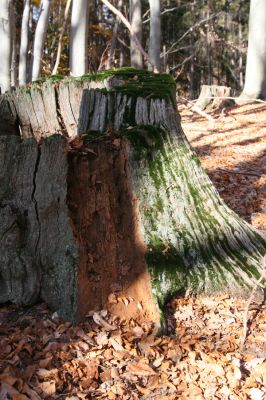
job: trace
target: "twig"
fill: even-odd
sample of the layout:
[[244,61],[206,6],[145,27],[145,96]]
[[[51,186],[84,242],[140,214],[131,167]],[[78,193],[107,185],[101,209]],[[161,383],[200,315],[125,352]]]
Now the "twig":
[[262,260],[262,267],[263,269],[261,277],[258,279],[256,283],[255,283],[249,298],[246,305],[243,316],[243,334],[240,340],[240,344],[239,346],[240,350],[242,350],[246,340],[248,330],[247,326],[248,322],[248,313],[251,302],[258,287],[263,279],[265,279],[266,275],[266,256],[264,256],[264,258]]
[[[161,16],[169,12],[171,12],[181,7],[179,6],[175,7],[169,9],[166,9],[160,13],[160,17]],[[150,20],[150,18],[149,18],[145,20],[144,19],[143,24],[144,24],[148,23]],[[144,15],[145,17],[146,12]]]
[[120,18],[123,23],[128,29],[133,39],[138,47],[144,58],[152,67],[153,68],[153,72],[157,73],[159,72],[156,66],[149,56],[143,48],[134,31],[130,23],[122,13],[121,11],[120,11],[116,8],[107,0],[101,0],[110,10],[111,11]]
[[202,99],[228,99],[235,100],[243,102],[246,101],[253,102],[266,103],[266,101],[264,100],[252,98],[246,97],[233,97],[227,96],[205,96],[207,97],[202,97]]
[[202,24],[217,17],[223,13],[223,11],[219,11],[218,13],[215,13],[208,17],[203,19],[195,24],[191,27],[175,42],[174,42],[166,52],[165,55],[166,55],[171,52],[172,49],[181,41],[190,33],[193,32],[194,29],[198,27]]
[[237,171],[224,169],[222,168],[218,168],[218,170],[229,173],[235,174],[246,175],[251,176],[262,177],[266,176],[266,174],[261,174],[253,172]]

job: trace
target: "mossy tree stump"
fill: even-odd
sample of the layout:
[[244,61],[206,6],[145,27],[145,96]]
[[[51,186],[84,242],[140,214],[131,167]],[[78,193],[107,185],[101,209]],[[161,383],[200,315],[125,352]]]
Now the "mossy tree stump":
[[[156,75],[143,71],[129,69],[102,73],[73,80],[50,80],[2,96],[0,113],[2,122],[0,135],[0,301],[30,304],[41,298],[64,318],[77,322],[90,310],[106,307],[114,313],[127,318],[151,319],[158,328],[160,324],[160,312],[166,299],[175,293],[189,288],[198,293],[224,292],[245,296],[261,274],[260,261],[266,250],[266,240],[261,234],[245,222],[224,204],[187,141],[181,127],[175,101],[175,84],[168,75]],[[117,302],[115,295],[127,298],[126,302]]]

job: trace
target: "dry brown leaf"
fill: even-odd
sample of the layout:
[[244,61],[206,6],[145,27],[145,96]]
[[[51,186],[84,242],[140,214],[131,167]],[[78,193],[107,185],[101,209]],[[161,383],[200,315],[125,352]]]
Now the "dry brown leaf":
[[139,362],[134,364],[132,363],[128,365],[127,370],[134,375],[145,377],[143,376],[150,376],[158,374],[148,365],[142,362]]
[[38,389],[39,387],[42,391],[43,392],[42,395],[44,398],[55,395],[56,390],[56,386],[55,381],[50,381],[48,382],[44,382],[38,383]]
[[19,392],[12,386],[7,383],[3,382],[1,382],[0,397],[2,399],[6,399],[8,395],[12,397],[15,395],[19,394]]
[[103,346],[107,345],[109,340],[106,332],[104,331],[100,332],[99,332],[95,338],[95,340],[98,345],[99,346]]
[[1,374],[0,377],[0,382],[4,382],[11,386],[13,386],[16,382],[17,380],[18,379],[13,376],[4,374]]
[[138,391],[142,394],[146,396],[150,394],[151,392],[152,391],[148,388],[142,387],[137,384],[136,383],[136,387]]
[[49,370],[42,368],[39,369],[35,372],[38,377],[42,379],[48,378],[58,373],[58,369],[53,369]]
[[29,400],[29,396],[28,398],[26,395],[22,394],[18,393],[20,394],[14,394],[16,395],[12,396],[12,400]]
[[117,327],[110,324],[101,317],[99,313],[94,312],[93,315],[93,319],[96,324],[101,325],[104,329],[108,331],[112,331],[117,329]]

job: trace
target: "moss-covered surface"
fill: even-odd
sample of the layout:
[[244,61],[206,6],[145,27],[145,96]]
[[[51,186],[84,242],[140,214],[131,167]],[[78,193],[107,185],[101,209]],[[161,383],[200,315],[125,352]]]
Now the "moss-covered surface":
[[144,238],[148,248],[146,260],[152,279],[153,291],[161,309],[166,300],[175,293],[191,288],[194,292],[217,292],[221,291],[238,292],[248,291],[260,275],[259,266],[260,258],[266,250],[266,242],[263,238],[223,204],[215,189],[202,169],[198,158],[185,142],[175,141],[170,134],[161,129],[148,126],[141,126],[127,130],[124,134],[130,142],[134,150],[134,185],[137,196],[142,217]]
[[105,93],[112,91],[117,92],[131,96],[134,98],[141,97],[150,98],[154,98],[170,100],[175,104],[176,100],[176,85],[174,80],[170,75],[165,73],[161,74],[155,74],[146,70],[138,70],[128,67],[115,69],[86,74],[80,77],[64,77],[61,75],[54,75],[43,77],[24,87],[16,89],[21,92],[23,92],[33,86],[41,88],[43,83],[58,84],[58,83],[65,84],[69,84],[71,82],[78,84],[88,81],[89,82],[103,82],[109,78],[113,77],[119,79],[119,82],[116,86],[115,81],[110,90],[105,87],[97,89]]

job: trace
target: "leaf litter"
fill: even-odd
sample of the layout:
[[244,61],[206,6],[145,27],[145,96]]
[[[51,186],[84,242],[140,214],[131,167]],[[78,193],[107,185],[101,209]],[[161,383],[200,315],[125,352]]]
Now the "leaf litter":
[[[193,400],[210,399],[235,400],[266,400],[266,304],[251,303],[249,310],[249,324],[245,346],[240,350],[240,344],[243,331],[243,315],[246,305],[245,301],[223,295],[212,297],[195,297],[189,294],[184,298],[174,298],[167,307],[172,317],[168,319],[169,335],[160,337],[154,336],[150,323],[139,325],[137,321],[121,321],[104,311],[90,311],[83,323],[75,326],[68,322],[63,322],[43,304],[27,308],[11,305],[0,307],[0,400],[10,399],[15,400],[66,399],[70,400],[89,399],[128,399]],[[265,208],[265,180],[266,125],[263,120],[266,109],[264,105],[245,105],[232,110],[222,117],[218,115],[214,127],[200,117],[195,117],[186,109],[181,109],[182,120],[186,133],[199,155],[202,163],[226,202],[243,217],[259,228],[266,231]],[[116,301],[131,302],[132,299],[119,299],[110,295],[110,302]],[[250,171],[262,176],[236,174]]]
[[215,185],[221,196],[230,207],[243,218],[256,227],[266,232],[266,113],[266,104],[258,103],[254,104],[245,104],[229,109],[225,109],[221,112],[215,110],[211,112],[207,111],[214,118],[214,122],[210,123],[204,118],[194,113],[184,105],[178,106],[181,116],[182,126],[188,139],[200,158],[201,163]]
[[218,399],[264,399],[266,395],[266,306],[253,303],[250,308],[250,324],[247,338],[243,352],[239,348],[243,327],[244,301],[224,295],[213,297],[198,297],[174,298],[169,306],[175,319],[175,328],[170,335],[158,337],[153,335],[150,324],[139,326],[137,322],[132,320],[127,324],[104,312],[91,313],[82,324],[75,326],[55,318],[45,305],[41,304],[27,309],[16,306],[8,306],[0,308],[0,399],[34,400],[63,398],[68,399]]

